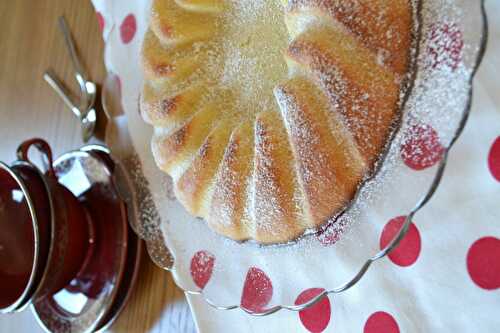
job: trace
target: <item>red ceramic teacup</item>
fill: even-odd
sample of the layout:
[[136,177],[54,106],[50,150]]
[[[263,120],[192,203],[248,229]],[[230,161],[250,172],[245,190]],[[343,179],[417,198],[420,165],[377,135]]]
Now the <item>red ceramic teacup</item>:
[[[73,195],[59,183],[52,167],[52,154],[49,145],[41,139],[32,139],[21,144],[17,152],[19,160],[10,166],[0,163],[0,312],[10,312],[20,310],[25,304],[56,292],[66,286],[78,272],[85,260],[90,254],[93,230],[88,214]],[[43,155],[46,161],[46,172],[43,176],[29,160],[28,153],[31,147],[36,147]]]
[[47,204],[48,194],[40,175],[28,164],[17,162],[10,167],[0,162],[0,312],[10,312],[20,308],[28,302],[40,282],[47,259],[50,245],[51,225],[50,209]]

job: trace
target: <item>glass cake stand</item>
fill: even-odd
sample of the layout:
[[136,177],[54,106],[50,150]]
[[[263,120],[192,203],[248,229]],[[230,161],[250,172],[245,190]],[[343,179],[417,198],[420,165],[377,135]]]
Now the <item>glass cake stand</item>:
[[[412,221],[418,213],[430,200],[439,186],[447,164],[449,152],[462,132],[470,113],[473,79],[485,52],[487,37],[487,20],[483,1],[457,0],[423,0],[417,3],[419,23],[416,52],[416,70],[405,105],[400,128],[396,131],[374,177],[365,182],[347,211],[333,223],[327,223],[322,230],[313,232],[292,243],[275,246],[260,246],[251,242],[237,243],[215,234],[202,222],[190,216],[172,194],[172,186],[168,178],[156,169],[149,150],[150,129],[143,124],[137,111],[137,101],[140,84],[140,67],[127,68],[127,76],[121,78],[134,83],[124,88],[123,100],[118,79],[111,72],[106,81],[103,100],[109,119],[106,142],[128,172],[127,183],[135,189],[127,198],[129,213],[135,215],[133,229],[146,242],[149,255],[158,266],[171,272],[178,286],[188,294],[200,296],[212,307],[223,310],[241,309],[249,314],[259,316],[272,314],[282,309],[300,311],[312,306],[328,295],[340,294],[356,285],[376,262],[392,253],[411,229]],[[301,291],[312,286],[319,287],[320,291],[306,301],[297,303],[296,298]],[[107,62],[112,63],[120,50],[112,50],[108,40],[107,51]],[[379,238],[384,223],[395,216],[392,229]],[[145,28],[139,23],[138,35]]]

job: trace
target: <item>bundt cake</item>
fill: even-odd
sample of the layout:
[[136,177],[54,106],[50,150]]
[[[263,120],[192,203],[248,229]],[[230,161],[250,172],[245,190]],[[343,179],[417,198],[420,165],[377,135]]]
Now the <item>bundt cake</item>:
[[173,178],[177,198],[192,215],[204,218],[213,230],[236,241],[252,239],[260,243],[278,243],[290,241],[310,230],[314,230],[344,211],[365,179],[372,174],[400,119],[401,107],[413,63],[412,48],[414,37],[414,4],[409,0],[154,0],[149,28],[144,38],[142,56],[145,82],[141,97],[141,114],[146,121],[154,126],[152,152],[159,167]]

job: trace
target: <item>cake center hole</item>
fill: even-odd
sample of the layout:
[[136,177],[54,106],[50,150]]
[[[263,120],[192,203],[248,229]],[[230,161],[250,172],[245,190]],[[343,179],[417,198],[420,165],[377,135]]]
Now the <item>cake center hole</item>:
[[289,39],[284,20],[284,9],[280,0],[230,0],[231,7],[224,16],[223,23],[224,34],[223,41],[223,71],[221,81],[222,86],[233,91],[238,102],[237,109],[243,109],[251,114],[277,108],[272,89],[287,76],[287,67],[282,55],[288,44]]

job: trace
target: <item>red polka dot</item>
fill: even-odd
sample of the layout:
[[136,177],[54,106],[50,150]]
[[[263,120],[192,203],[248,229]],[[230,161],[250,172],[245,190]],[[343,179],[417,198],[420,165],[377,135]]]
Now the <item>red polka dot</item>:
[[100,31],[103,32],[104,30],[105,24],[105,20],[103,16],[100,12],[97,11],[96,14],[97,19]]
[[203,289],[209,281],[212,275],[213,269],[215,262],[215,258],[210,252],[206,251],[200,251],[195,253],[191,260],[190,271],[193,280],[196,285],[201,289]]
[[491,172],[491,173],[496,180],[500,182],[500,135],[495,141],[492,146],[489,153],[488,162],[489,168]]
[[[399,266],[406,267],[415,263],[419,256],[421,249],[421,239],[420,234],[415,224],[411,223],[408,232],[398,245],[389,255],[390,260],[395,264]],[[383,249],[392,241],[401,228],[405,221],[406,217],[404,215],[391,220],[385,225],[380,238],[380,248]]]
[[385,312],[380,311],[372,314],[368,319],[365,324],[363,333],[400,333],[399,327],[396,321],[390,314]]
[[137,29],[137,25],[135,17],[133,14],[129,14],[124,20],[121,25],[120,28],[120,35],[123,43],[126,44],[130,43],[133,39],[136,33]]
[[[299,311],[299,316],[302,323],[306,329],[313,333],[319,333],[324,331],[327,327],[330,321],[331,315],[331,306],[330,301],[328,297],[324,297],[323,299],[311,307],[305,310]],[[305,303],[309,301],[324,291],[324,289],[318,288],[312,288],[304,291],[298,296],[295,302],[295,305],[300,305]]]
[[407,134],[407,138],[402,146],[401,156],[405,164],[413,170],[422,170],[431,167],[440,161],[445,149],[440,142],[437,132],[429,125],[420,124],[418,125],[412,126]]
[[433,68],[439,68],[445,66],[451,68],[452,70],[456,70],[462,58],[462,51],[464,46],[463,35],[457,24],[439,23],[431,26],[428,39],[429,41],[428,50],[428,63]]
[[255,267],[253,267],[248,270],[245,281],[241,298],[241,307],[254,312],[262,312],[271,299],[273,294],[273,288],[271,280],[263,271]]
[[481,288],[488,290],[492,290],[500,288],[500,239],[493,237],[487,237],[479,239],[470,248],[467,255],[467,269],[473,282]]

